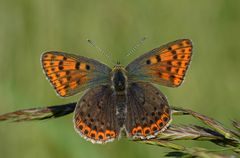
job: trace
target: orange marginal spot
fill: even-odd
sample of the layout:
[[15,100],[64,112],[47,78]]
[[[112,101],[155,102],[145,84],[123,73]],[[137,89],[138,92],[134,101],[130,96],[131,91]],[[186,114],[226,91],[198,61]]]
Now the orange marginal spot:
[[110,130],[106,130],[105,133],[105,135],[106,139],[112,138],[111,137],[111,131]]
[[115,138],[116,137],[116,133],[113,131],[111,131],[110,134],[112,138]]
[[131,133],[133,134],[131,135],[135,135],[137,132],[137,128],[133,128]]
[[99,140],[106,140],[106,138],[103,132],[98,132],[97,137]]
[[93,130],[89,133],[89,137],[93,139],[97,140],[97,132],[94,130]]
[[149,127],[145,127],[143,130],[144,137],[145,136],[151,134],[151,129]]
[[162,119],[159,119],[157,122],[157,125],[161,130],[163,126],[164,125]]
[[85,127],[86,126],[83,122],[79,121],[81,122],[76,122],[76,125],[81,132]]
[[137,129],[137,134],[142,134],[143,136],[143,132],[142,127],[138,126]]
[[155,123],[153,124],[152,124],[150,128],[151,128],[152,133],[154,133],[159,130],[159,128]]
[[86,137],[90,132],[91,131],[90,127],[89,127],[85,125],[85,126],[82,131],[82,135],[83,133]]
[[169,115],[166,113],[164,113],[161,118],[161,119],[163,122],[167,122],[169,119]]

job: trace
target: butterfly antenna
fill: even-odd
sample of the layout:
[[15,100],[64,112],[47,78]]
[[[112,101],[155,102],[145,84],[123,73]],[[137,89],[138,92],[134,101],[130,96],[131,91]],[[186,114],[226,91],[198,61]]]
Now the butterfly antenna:
[[93,40],[87,39],[87,41],[90,45],[94,47],[101,53],[102,53],[102,55],[106,57],[111,63],[115,65],[115,64],[112,59],[113,58],[108,55],[110,54],[108,54],[95,44],[95,42],[91,41]]
[[137,48],[139,48],[147,38],[146,36],[142,38],[141,38],[139,42],[132,48],[126,56],[129,56],[137,50]]

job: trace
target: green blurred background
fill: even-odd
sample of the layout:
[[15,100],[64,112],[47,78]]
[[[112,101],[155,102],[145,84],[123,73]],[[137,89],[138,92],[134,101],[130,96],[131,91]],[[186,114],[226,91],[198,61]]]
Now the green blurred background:
[[[121,0],[117,1],[105,0],[101,1],[59,0],[11,0],[0,0],[0,98],[1,102],[0,113],[26,108],[60,104],[77,101],[81,95],[63,99],[57,96],[43,74],[40,64],[40,54],[47,50],[60,50],[93,58],[109,64],[111,63],[86,42],[87,38],[94,40],[98,46],[110,53],[113,57],[114,61],[123,59],[128,51],[144,36],[148,37],[147,41],[131,56],[124,60],[126,64],[141,54],[165,43],[182,38],[191,38],[194,44],[194,53],[191,65],[183,85],[178,88],[159,87],[167,96],[171,105],[185,107],[213,117],[230,128],[230,119],[239,118],[240,58],[240,1],[213,0],[209,1],[173,0],[165,1],[161,0],[151,1],[125,1]],[[83,139],[73,130],[72,115],[61,118],[45,121],[21,123],[0,123],[0,157],[9,158],[17,157],[32,158],[45,158],[56,157],[60,158],[71,157],[75,158],[84,157],[120,157],[160,157],[166,153],[166,149],[132,142],[125,139],[104,145],[95,145]],[[174,117],[174,123],[190,123],[199,124],[196,120],[185,117]],[[188,146],[202,146],[215,149],[214,144],[199,142],[188,142]]]

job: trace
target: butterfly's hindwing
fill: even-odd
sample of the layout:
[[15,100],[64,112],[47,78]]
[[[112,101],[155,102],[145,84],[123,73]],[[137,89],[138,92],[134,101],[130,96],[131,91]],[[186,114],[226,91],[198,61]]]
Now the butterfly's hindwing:
[[95,60],[80,56],[78,56],[61,52],[50,51],[50,52],[43,53],[41,60],[44,71],[47,77],[51,83],[58,94],[63,97],[70,96],[75,94],[81,91],[98,85],[105,84],[109,82],[109,73],[112,70],[105,65]]
[[183,40],[178,40],[167,44],[153,50],[141,56],[128,65],[125,69],[128,71],[129,77],[130,82],[142,81],[146,81],[160,84],[171,87],[177,87],[181,84],[184,79],[184,77],[190,63],[192,54],[192,44],[190,40],[186,39],[181,39]]
[[165,129],[169,124],[171,120],[171,112],[167,100],[163,94],[156,88],[150,84],[142,82],[137,82],[139,83],[134,83],[130,84],[128,89],[127,96],[128,104],[127,102],[127,106],[126,129],[129,137],[137,138],[146,139],[154,137],[157,134]]
[[97,86],[97,87],[90,89],[81,99],[78,103],[75,110],[74,119],[74,125],[77,132],[86,139],[89,140],[94,143],[103,143],[107,142],[112,141],[118,137],[120,128],[119,127],[116,115],[116,108],[113,91],[110,87],[111,86]]

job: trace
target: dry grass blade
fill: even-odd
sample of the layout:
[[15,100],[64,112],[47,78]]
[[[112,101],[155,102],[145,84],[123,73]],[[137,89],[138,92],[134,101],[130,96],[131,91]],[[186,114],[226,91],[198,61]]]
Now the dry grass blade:
[[63,116],[73,112],[75,108],[76,103],[68,103],[70,104],[59,105],[46,107],[38,108],[33,108],[20,110],[0,115],[0,121],[6,121],[19,122],[24,121],[41,120],[51,118],[55,118]]
[[[152,145],[164,147],[173,150],[173,152],[169,152],[166,156],[178,157],[195,158],[197,157],[202,158],[230,158],[239,157],[240,151],[240,136],[239,132],[234,130],[225,128],[222,124],[215,120],[211,118],[193,111],[185,109],[179,108],[173,108],[172,111],[173,115],[187,115],[192,116],[205,123],[207,127],[203,127],[194,125],[170,125],[170,127],[163,132],[158,134],[156,138],[145,140],[134,140],[135,142]],[[44,107],[40,108],[36,108],[20,110],[0,115],[0,121],[11,121],[16,122],[36,120],[42,120],[44,119],[61,117],[68,114],[73,112],[77,103],[70,103],[61,105]],[[234,152],[229,155],[225,155],[214,152],[204,148],[192,147],[187,147],[184,145],[179,145],[172,141],[182,140],[205,141],[212,142],[219,146],[224,147],[218,151],[226,150]],[[240,128],[240,123],[237,121],[233,121],[233,125],[238,131]]]
[[202,114],[195,112],[191,110],[179,108],[173,108],[174,111],[173,112],[178,114],[179,115],[181,113],[185,115],[187,115],[185,114],[191,115],[196,118],[203,122],[204,123],[218,132],[223,135],[224,135],[225,138],[230,139],[237,140],[238,142],[238,139],[237,139],[235,134],[230,130],[229,130],[226,128],[220,123],[212,118],[206,116]]
[[235,121],[232,122],[233,126],[240,131],[240,122],[235,120]]
[[[181,157],[189,157],[212,158],[233,158],[237,156],[240,152],[240,140],[237,134],[230,129],[225,128],[222,124],[215,120],[211,118],[193,111],[185,109],[177,108],[173,108],[172,112],[174,116],[175,115],[189,115],[194,117],[206,124],[210,128],[192,125],[172,125],[166,130],[158,135],[156,138],[148,140],[137,140],[138,142],[159,146],[175,150],[173,152],[169,152],[166,156]],[[235,153],[228,155],[221,154],[214,152],[207,150],[209,149],[193,147],[191,148],[171,142],[177,140],[189,140],[208,141],[212,142],[220,146],[226,147],[223,149],[219,150],[219,152],[223,150],[233,151]],[[239,125],[235,120],[234,125],[238,130]]]
[[167,130],[157,136],[157,139],[166,140],[193,140],[206,141],[210,141],[221,146],[238,146],[238,142],[237,142],[234,140],[228,139],[226,138],[221,134],[217,132],[207,128],[198,126],[190,125],[171,125]]

